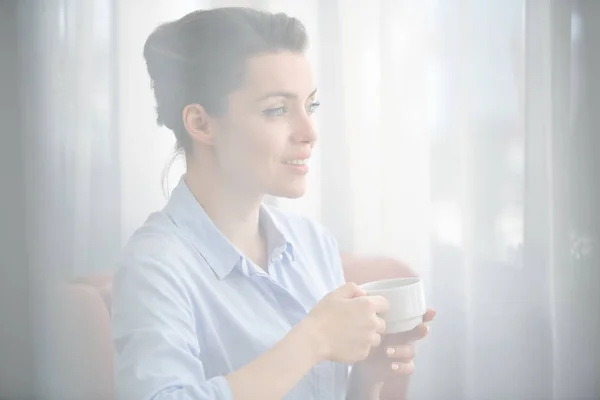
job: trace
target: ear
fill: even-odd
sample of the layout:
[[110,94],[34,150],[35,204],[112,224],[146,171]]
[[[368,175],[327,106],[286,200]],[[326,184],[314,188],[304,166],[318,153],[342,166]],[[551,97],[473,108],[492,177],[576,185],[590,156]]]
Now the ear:
[[198,104],[189,104],[183,109],[182,116],[185,128],[193,141],[208,145],[213,145],[213,135],[211,131],[210,116],[202,106]]

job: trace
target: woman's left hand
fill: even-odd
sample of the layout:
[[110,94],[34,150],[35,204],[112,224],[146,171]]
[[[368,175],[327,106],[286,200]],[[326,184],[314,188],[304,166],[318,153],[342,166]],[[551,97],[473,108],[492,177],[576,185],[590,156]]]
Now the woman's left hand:
[[414,371],[415,367],[414,363],[415,353],[415,349],[414,342],[423,338],[428,334],[429,330],[427,323],[431,321],[435,316],[435,311],[430,309],[426,313],[423,318],[423,323],[411,331],[394,334],[385,335],[380,346],[372,350],[368,358],[361,362],[354,365],[351,380],[357,380],[363,388],[371,392],[373,387],[377,386],[386,381],[391,381],[395,377],[411,375]]

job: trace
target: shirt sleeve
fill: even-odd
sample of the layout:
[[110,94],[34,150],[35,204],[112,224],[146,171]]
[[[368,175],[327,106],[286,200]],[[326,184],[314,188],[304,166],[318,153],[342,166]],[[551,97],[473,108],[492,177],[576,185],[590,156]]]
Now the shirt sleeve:
[[113,290],[112,321],[112,332],[115,351],[115,379],[117,400],[234,400],[227,380],[222,376],[206,379],[203,363],[199,357],[200,351],[193,309],[181,280],[167,262],[158,260],[141,251],[117,271]]

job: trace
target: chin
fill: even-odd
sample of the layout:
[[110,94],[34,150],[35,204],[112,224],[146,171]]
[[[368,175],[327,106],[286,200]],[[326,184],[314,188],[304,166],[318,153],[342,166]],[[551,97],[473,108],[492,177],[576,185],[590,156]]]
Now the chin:
[[289,185],[277,187],[270,190],[268,194],[277,197],[285,198],[290,199],[294,199],[302,197],[306,191],[306,187],[303,183],[303,185]]

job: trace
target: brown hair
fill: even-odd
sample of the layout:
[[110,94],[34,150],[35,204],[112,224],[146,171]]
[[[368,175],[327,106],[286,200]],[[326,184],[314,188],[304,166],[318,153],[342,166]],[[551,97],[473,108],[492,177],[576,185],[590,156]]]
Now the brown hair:
[[177,141],[176,150],[191,151],[191,142],[183,124],[182,113],[185,106],[189,104],[201,104],[209,114],[219,115],[227,110],[227,95],[242,83],[245,62],[249,57],[263,53],[283,51],[305,52],[308,40],[303,24],[298,20],[281,13],[275,14],[248,8],[234,7],[195,11],[177,20],[163,24],[154,30],[147,39],[144,48],[144,56],[156,100],[157,124],[166,126],[174,132]]

